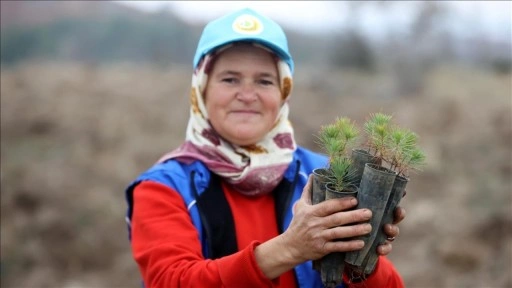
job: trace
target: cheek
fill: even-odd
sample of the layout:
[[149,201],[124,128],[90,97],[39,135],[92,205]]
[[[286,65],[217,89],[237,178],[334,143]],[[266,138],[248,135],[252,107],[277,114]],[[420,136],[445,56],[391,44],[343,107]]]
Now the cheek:
[[217,123],[220,117],[219,115],[221,112],[219,105],[214,101],[207,101],[209,102],[205,103],[205,107],[207,115],[208,120],[213,124],[213,123]]
[[207,110],[212,109],[224,107],[229,103],[230,99],[230,91],[226,89],[222,89],[221,87],[216,87],[215,85],[211,85],[209,88],[205,90],[204,97],[204,102]]
[[216,93],[216,91],[211,88],[204,96],[205,98],[204,103],[207,115],[208,120],[215,130],[218,130],[220,123],[222,122],[224,110],[226,100],[222,98],[222,94]]
[[280,98],[273,98],[273,100],[268,102],[267,105],[267,109],[269,109],[274,117],[278,117],[277,116],[281,108],[284,103]]
[[212,113],[215,113],[217,105],[218,106],[219,106],[218,101],[219,103],[219,98],[217,94],[216,95],[215,90],[210,89],[206,89],[204,95],[204,105],[206,110],[209,117],[211,117]]

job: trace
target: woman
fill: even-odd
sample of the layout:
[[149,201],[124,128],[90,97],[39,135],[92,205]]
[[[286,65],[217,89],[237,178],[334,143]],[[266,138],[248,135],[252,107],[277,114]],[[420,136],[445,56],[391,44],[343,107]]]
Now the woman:
[[[134,257],[138,264],[146,287],[322,287],[318,272],[312,269],[311,260],[318,259],[329,253],[350,251],[362,248],[364,243],[349,238],[371,232],[370,224],[359,224],[371,218],[371,211],[365,209],[349,210],[357,204],[356,199],[333,199],[312,206],[308,176],[313,169],[326,166],[326,158],[296,145],[292,127],[288,120],[288,102],[292,86],[293,61],[288,51],[286,36],[279,25],[267,18],[249,9],[244,9],[210,22],[204,29],[194,59],[194,70],[192,81],[190,117],[185,142],[136,179],[127,189],[129,229]],[[375,271],[370,275],[365,275],[361,283],[346,283],[349,287],[359,285],[366,287],[402,287],[403,283],[393,266],[385,257],[380,257]],[[394,239],[398,234],[398,226],[388,225],[385,232]],[[388,243],[377,248],[380,255],[387,255],[392,249]],[[347,268],[344,278],[346,282],[351,282],[351,271]],[[397,223],[405,216],[403,210],[398,209]]]

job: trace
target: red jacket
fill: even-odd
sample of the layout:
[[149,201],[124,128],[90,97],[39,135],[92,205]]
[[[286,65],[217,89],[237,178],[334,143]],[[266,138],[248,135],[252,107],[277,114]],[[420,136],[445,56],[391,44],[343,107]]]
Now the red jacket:
[[[134,205],[131,226],[132,248],[134,257],[139,267],[147,287],[298,287],[292,270],[273,280],[267,279],[260,270],[255,260],[254,250],[256,246],[278,235],[274,206],[274,199],[272,194],[256,198],[248,198],[223,186],[225,195],[232,210],[239,252],[214,260],[204,259],[197,231],[191,220],[182,198],[177,192],[161,184],[145,180],[134,189]],[[363,283],[347,285],[351,287],[404,287],[403,282],[391,263],[384,257],[380,257],[374,273]]]

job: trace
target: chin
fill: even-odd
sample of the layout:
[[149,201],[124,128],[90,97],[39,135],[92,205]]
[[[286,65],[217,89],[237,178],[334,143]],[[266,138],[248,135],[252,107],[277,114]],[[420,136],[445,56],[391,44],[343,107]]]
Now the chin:
[[256,137],[253,135],[246,135],[243,133],[238,133],[232,136],[230,140],[229,141],[239,146],[245,146],[254,144],[258,143],[261,138],[257,137]]
[[232,129],[227,129],[222,132],[226,133],[222,133],[228,141],[239,146],[245,146],[255,144],[262,140],[267,132],[268,132],[267,127],[261,127],[255,123],[248,125],[237,125],[237,127],[229,127]]

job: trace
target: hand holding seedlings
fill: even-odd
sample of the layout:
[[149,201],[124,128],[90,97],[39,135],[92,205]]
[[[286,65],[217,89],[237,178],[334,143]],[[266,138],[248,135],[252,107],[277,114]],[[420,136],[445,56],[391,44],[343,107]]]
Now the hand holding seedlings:
[[[385,234],[387,239],[388,238],[393,238],[393,240],[398,237],[399,233],[399,229],[398,225],[405,217],[405,209],[402,207],[397,207],[394,211],[394,219],[393,224],[388,223],[383,226],[383,231]],[[392,249],[392,245],[389,240],[383,244],[379,245],[377,248],[377,254],[380,255],[386,255],[390,253]]]
[[392,121],[392,116],[381,113],[372,113],[364,124],[363,130],[365,138],[362,147],[356,149],[352,147],[356,142],[359,132],[354,122],[345,117],[338,117],[334,123],[322,126],[317,137],[317,142],[328,157],[328,166],[313,170],[312,203],[318,205],[332,198],[357,197],[358,205],[352,209],[365,208],[372,211],[372,217],[367,222],[371,232],[354,238],[365,242],[364,248],[341,253],[333,253],[313,262],[313,268],[320,272],[323,282],[328,284],[332,281],[339,283],[341,273],[352,275],[358,274],[363,276],[368,275],[374,270],[378,257],[389,254],[392,249],[391,243],[399,234],[398,224],[405,218],[405,209],[398,207],[400,199],[405,195],[405,187],[408,182],[409,171],[416,169],[423,164],[425,157],[422,151],[417,147],[417,135],[411,131],[395,125]]
[[354,206],[357,205],[357,201],[354,197],[349,197],[337,199],[329,199],[315,205],[311,205],[311,187],[312,177],[310,176],[308,183],[305,187],[302,196],[295,205],[293,210],[294,216],[288,230],[283,233],[287,249],[294,256],[293,258],[301,257],[304,261],[310,259],[318,259],[332,252],[341,252],[352,251],[363,247],[363,241],[349,240],[349,238],[366,234],[370,232],[371,228],[366,222],[371,218],[371,212],[367,209],[361,209],[353,210]]

